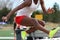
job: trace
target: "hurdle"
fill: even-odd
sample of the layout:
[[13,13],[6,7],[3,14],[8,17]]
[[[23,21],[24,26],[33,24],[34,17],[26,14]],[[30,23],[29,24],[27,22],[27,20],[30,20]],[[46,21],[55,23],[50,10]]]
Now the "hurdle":
[[[41,39],[45,39],[49,40],[47,39],[51,40],[48,38],[48,35],[41,31],[38,30],[30,34],[30,38],[28,35],[27,40],[33,39],[31,40]],[[21,31],[25,31],[23,30],[15,30],[17,31],[15,32],[20,31],[20,33],[19,34],[15,33],[17,34],[16,38],[18,39],[15,40],[22,40],[21,36]],[[58,39],[59,36],[60,38],[60,29],[55,36],[56,37],[52,39]]]
[[25,31],[25,27],[24,29],[19,29],[21,28],[15,30],[16,36],[16,40],[24,40],[22,37],[22,31]]
[[22,40],[21,35],[21,31],[22,30],[19,29],[15,30],[16,36],[16,40]]

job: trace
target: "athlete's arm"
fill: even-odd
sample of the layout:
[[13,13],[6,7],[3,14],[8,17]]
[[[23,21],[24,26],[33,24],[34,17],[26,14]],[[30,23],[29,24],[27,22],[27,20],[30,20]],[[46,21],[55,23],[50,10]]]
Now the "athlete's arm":
[[12,10],[10,11],[6,17],[8,18],[17,11],[21,9],[30,5],[31,4],[31,0],[24,0],[24,2]]
[[44,13],[47,13],[46,8],[45,10],[44,0],[40,0],[41,7]]

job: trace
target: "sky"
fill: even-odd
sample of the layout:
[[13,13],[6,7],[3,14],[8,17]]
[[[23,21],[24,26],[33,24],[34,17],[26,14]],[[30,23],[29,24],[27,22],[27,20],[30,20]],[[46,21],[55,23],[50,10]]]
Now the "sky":
[[[47,10],[50,6],[51,9],[56,1],[57,5],[58,3],[60,7],[60,0],[44,0],[45,6]],[[21,0],[10,0],[15,2],[13,6],[13,9],[16,5],[17,6],[16,4],[20,1],[23,1]],[[38,9],[41,9],[41,7],[40,5]]]
[[56,1],[57,5],[58,3],[60,7],[60,0],[44,0],[46,8],[53,7],[53,6]]

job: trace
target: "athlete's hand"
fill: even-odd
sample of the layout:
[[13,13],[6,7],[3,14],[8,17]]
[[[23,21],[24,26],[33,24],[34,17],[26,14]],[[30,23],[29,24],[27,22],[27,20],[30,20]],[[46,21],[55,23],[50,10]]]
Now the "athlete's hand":
[[4,16],[3,15],[2,20],[5,22],[9,21],[8,20],[8,18]]
[[56,11],[52,8],[49,8],[47,11],[48,14],[51,14],[55,12]]

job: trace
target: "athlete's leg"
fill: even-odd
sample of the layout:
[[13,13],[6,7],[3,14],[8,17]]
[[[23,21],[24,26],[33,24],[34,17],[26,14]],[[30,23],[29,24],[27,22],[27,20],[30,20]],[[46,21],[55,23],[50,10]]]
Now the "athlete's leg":
[[[28,30],[26,32],[29,34],[37,30],[35,29],[37,28],[33,27]],[[39,24],[40,24],[44,27],[45,26],[45,22],[43,21],[39,21],[38,19]]]
[[49,31],[44,28],[40,23],[39,25],[39,22],[33,18],[25,17],[24,18],[21,23],[21,25],[28,26],[33,28],[34,27],[38,30],[40,30],[48,34],[49,34]]

